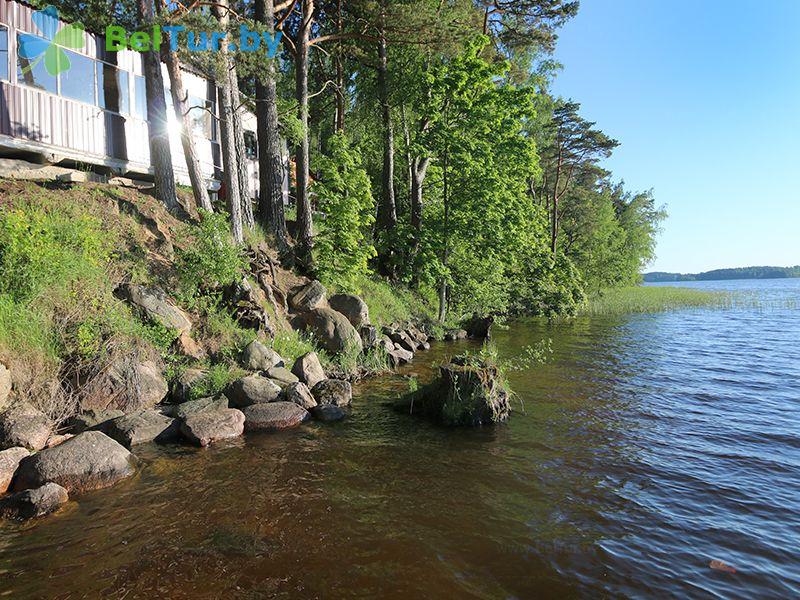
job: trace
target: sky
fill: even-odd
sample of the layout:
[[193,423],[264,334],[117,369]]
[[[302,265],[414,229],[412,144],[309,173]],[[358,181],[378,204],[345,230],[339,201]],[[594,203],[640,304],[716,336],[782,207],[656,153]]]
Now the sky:
[[763,265],[800,265],[800,0],[582,0],[579,15],[564,26],[560,34],[555,58],[564,66],[553,86],[558,95],[581,102],[581,115],[622,143],[605,165],[633,191],[653,189],[658,204],[665,204],[669,215],[658,243],[656,260],[646,271],[697,272],[718,268]]

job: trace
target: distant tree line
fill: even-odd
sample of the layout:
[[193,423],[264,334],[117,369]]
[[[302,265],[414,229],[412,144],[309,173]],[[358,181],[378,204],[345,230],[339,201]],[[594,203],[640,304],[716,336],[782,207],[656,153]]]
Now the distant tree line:
[[651,282],[709,281],[745,279],[776,279],[800,277],[800,266],[786,267],[760,266],[718,269],[695,274],[686,274],[663,272],[656,272],[646,273],[643,277],[644,281]]

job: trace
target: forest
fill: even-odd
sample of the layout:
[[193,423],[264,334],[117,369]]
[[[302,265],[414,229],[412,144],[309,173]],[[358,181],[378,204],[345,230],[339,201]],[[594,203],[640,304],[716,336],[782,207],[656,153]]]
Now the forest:
[[[179,210],[166,127],[166,112],[170,103],[184,124],[183,151],[193,181],[193,198],[202,213],[225,212],[234,242],[241,244],[252,231],[261,230],[280,252],[283,264],[342,291],[362,292],[366,281],[379,279],[411,289],[437,307],[440,323],[474,313],[502,315],[568,315],[577,313],[588,295],[606,288],[635,284],[654,255],[655,238],[665,214],[650,191],[630,191],[601,164],[619,144],[582,113],[579,102],[554,95],[551,86],[561,67],[553,58],[559,29],[578,12],[578,2],[561,0],[234,0],[169,2],[165,0],[51,0],[63,17],[100,33],[110,25],[145,31],[156,25],[184,25],[186,30],[227,32],[236,40],[241,26],[281,39],[281,48],[273,59],[265,52],[237,52],[223,43],[220,52],[187,52],[185,39],[173,45],[166,34],[159,52],[144,52],[151,153],[158,199],[173,211]],[[212,201],[199,174],[188,124],[189,114],[180,69],[192,70],[215,82],[219,96],[215,112],[224,168],[223,194]],[[259,199],[248,202],[241,112],[254,112],[258,122]],[[284,206],[281,184],[284,168],[283,148],[289,148],[291,176],[290,206]],[[166,63],[170,81],[163,81],[158,61]]]

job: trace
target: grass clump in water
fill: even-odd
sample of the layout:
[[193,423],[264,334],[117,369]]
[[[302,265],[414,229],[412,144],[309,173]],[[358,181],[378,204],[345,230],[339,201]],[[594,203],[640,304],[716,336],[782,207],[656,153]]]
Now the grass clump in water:
[[592,316],[661,312],[693,307],[726,307],[731,305],[731,294],[724,292],[703,290],[681,287],[643,286],[628,287],[607,289],[591,296],[580,314]]

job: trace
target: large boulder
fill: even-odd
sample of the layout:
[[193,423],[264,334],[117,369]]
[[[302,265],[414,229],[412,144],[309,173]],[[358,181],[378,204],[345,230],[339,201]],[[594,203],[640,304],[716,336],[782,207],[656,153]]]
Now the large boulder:
[[245,349],[242,354],[242,365],[246,370],[255,371],[267,370],[277,366],[284,366],[284,361],[277,352],[257,340],[253,340]]
[[56,482],[71,493],[87,491],[107,487],[134,474],[134,457],[127,449],[100,431],[86,431],[57,446],[42,451],[22,460],[12,486],[17,491],[39,487],[49,482]]
[[331,404],[321,404],[311,409],[311,413],[315,419],[324,422],[332,422],[342,420],[346,415],[345,410],[338,406]]
[[75,435],[91,429],[103,430],[108,422],[124,415],[122,411],[114,409],[108,410],[96,410],[92,409],[80,413],[67,420],[66,425],[67,430]]
[[294,403],[282,401],[265,404],[250,405],[242,410],[245,416],[245,430],[250,431],[271,431],[289,428],[297,426],[310,418],[308,411]]
[[12,380],[11,373],[4,364],[0,363],[0,411],[4,411],[10,402],[9,399],[12,387]]
[[369,324],[369,312],[367,304],[359,296],[348,294],[335,294],[329,298],[329,306],[346,317],[351,324],[356,328]]
[[491,330],[494,320],[493,316],[481,317],[477,313],[473,313],[472,317],[463,323],[464,329],[467,333],[467,337],[475,339],[491,339]]
[[146,410],[117,418],[109,422],[103,431],[111,438],[128,448],[134,445],[153,441],[163,443],[174,441],[179,437],[178,421],[155,410]]
[[153,407],[164,399],[169,391],[168,385],[158,365],[152,361],[138,362],[127,357],[120,357],[109,366],[103,378],[99,378],[95,388],[81,397],[81,411],[118,409],[127,412]]
[[291,402],[307,410],[309,410],[317,405],[317,403],[306,384],[300,382],[290,384],[284,388],[284,400],[287,402]]
[[363,344],[357,331],[343,314],[329,308],[317,308],[296,316],[292,322],[293,326],[303,331],[310,331],[326,351],[332,354],[337,354],[350,351],[360,352],[363,348]]
[[273,381],[260,375],[250,375],[232,382],[223,393],[228,399],[232,408],[241,408],[255,404],[273,402],[277,400],[281,394],[281,387]]
[[319,405],[330,404],[341,407],[349,406],[352,399],[352,388],[350,383],[346,381],[333,379],[327,379],[315,385],[312,389],[312,394]]
[[310,388],[326,378],[325,373],[317,355],[316,352],[309,352],[297,358],[292,368],[292,373],[297,376],[300,382],[304,383]]
[[314,280],[293,290],[289,297],[289,306],[294,310],[300,312],[306,312],[325,305],[326,291],[323,285],[318,281]]
[[200,384],[208,374],[207,369],[193,368],[185,370],[177,379],[173,385],[171,397],[174,403],[181,403],[189,401],[192,397],[194,388]]
[[55,483],[47,483],[35,489],[25,490],[9,496],[0,500],[0,516],[7,518],[20,520],[40,517],[54,512],[69,500],[67,489]]
[[15,447],[0,451],[0,495],[4,494],[8,489],[15,473],[21,460],[30,454],[27,449],[20,447]]
[[149,287],[132,284],[122,284],[115,292],[117,296],[125,300],[135,307],[148,318],[163,325],[168,328],[187,333],[191,330],[192,324],[187,314],[173,303],[162,289],[155,287]]
[[219,397],[208,397],[186,402],[174,407],[170,414],[178,419],[183,420],[194,414],[201,412],[212,412],[222,410],[229,408],[228,399],[223,396]]
[[0,450],[16,447],[22,447],[37,451],[45,447],[52,430],[49,420],[39,411],[27,404],[19,403],[8,409],[0,415]]
[[219,410],[211,410],[199,411],[187,416],[180,426],[181,432],[188,441],[198,446],[206,447],[217,441],[241,436],[244,430],[245,415],[240,411],[235,409],[221,409]]

